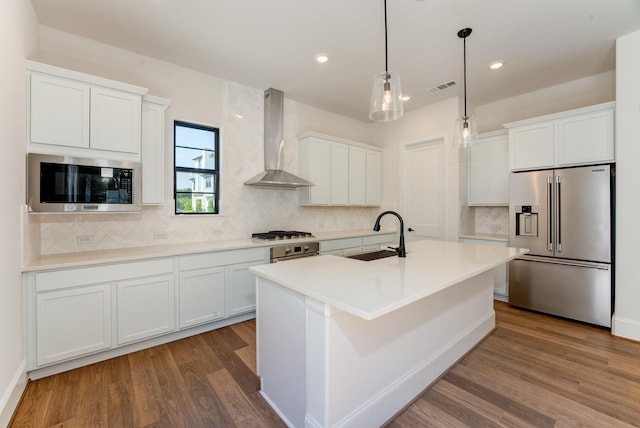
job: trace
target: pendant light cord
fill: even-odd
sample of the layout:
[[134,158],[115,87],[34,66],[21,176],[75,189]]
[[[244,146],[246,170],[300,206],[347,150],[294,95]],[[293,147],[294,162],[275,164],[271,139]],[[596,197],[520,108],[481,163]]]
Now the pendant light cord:
[[463,39],[463,62],[464,74],[463,72],[464,78],[463,76],[464,82],[464,111],[465,121],[467,118],[467,87],[466,66],[466,36],[467,38],[466,34]]
[[385,31],[384,35],[385,39],[385,71],[388,75],[388,57],[387,36],[387,2],[388,1],[384,0],[384,17]]

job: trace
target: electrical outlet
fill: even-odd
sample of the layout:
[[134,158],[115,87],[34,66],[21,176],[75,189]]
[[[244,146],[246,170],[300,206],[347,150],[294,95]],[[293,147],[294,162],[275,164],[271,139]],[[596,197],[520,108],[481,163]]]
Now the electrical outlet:
[[77,245],[88,245],[93,244],[94,236],[92,235],[79,235],[76,237],[76,241]]
[[168,235],[166,231],[156,231],[153,236],[155,240],[163,239],[167,239]]

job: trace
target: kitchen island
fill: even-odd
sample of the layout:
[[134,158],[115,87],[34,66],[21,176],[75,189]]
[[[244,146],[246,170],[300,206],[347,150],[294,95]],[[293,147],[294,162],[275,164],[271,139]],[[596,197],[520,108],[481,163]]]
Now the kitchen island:
[[261,379],[261,393],[288,425],[297,427],[380,426],[405,406],[494,329],[493,283],[491,270],[527,252],[523,249],[496,247],[440,241],[417,241],[407,244],[407,258],[390,257],[367,262],[330,255],[305,258],[276,264],[256,266],[249,269],[257,275],[257,372]]

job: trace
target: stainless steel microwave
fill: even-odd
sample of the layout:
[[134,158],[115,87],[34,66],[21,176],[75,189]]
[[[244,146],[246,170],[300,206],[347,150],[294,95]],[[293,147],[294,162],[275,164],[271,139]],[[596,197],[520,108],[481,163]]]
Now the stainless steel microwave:
[[141,164],[136,162],[92,159],[66,156],[27,153],[27,204],[30,212],[141,212]]

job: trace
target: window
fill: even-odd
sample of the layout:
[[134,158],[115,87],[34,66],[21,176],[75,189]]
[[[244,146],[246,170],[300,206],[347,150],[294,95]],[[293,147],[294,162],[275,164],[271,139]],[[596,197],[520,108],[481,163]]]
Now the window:
[[180,121],[174,121],[174,142],[175,146],[174,161],[175,168],[174,185],[175,214],[219,214],[219,208],[219,129]]

